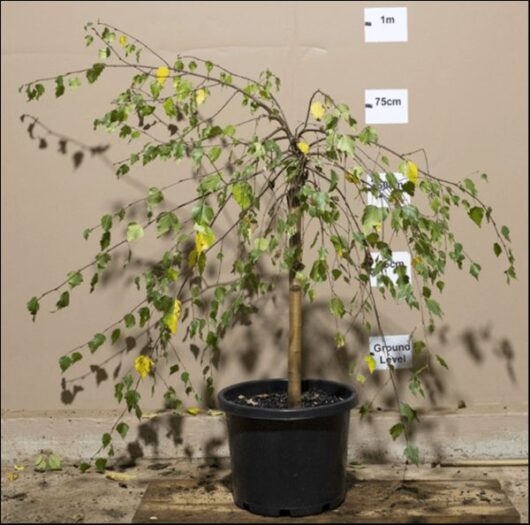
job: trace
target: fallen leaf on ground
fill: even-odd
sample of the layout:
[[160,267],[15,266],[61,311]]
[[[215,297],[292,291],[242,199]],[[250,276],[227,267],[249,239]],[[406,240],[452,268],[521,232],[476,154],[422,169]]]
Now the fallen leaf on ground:
[[15,472],[8,472],[7,477],[8,481],[15,481],[20,476]]
[[224,415],[224,412],[222,411],[209,409],[207,413],[211,416],[220,416]]
[[14,470],[17,471],[21,471],[25,470],[25,467],[20,465],[16,465],[15,463],[14,467]]
[[121,482],[122,481],[127,481],[131,480],[136,479],[136,476],[134,475],[129,474],[110,471],[105,471],[105,477],[112,480]]

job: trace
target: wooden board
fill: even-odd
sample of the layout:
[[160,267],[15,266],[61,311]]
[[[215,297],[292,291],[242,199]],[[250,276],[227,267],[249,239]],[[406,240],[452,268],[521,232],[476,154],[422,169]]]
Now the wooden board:
[[167,478],[151,481],[133,519],[133,523],[300,523],[306,522],[313,523],[520,523],[520,516],[501,488],[497,480],[464,481],[444,480],[419,480],[402,482],[394,480],[351,481],[344,503],[337,509],[320,514],[301,518],[282,517],[274,518],[259,516],[240,509],[233,504],[229,477],[219,481],[180,480]]

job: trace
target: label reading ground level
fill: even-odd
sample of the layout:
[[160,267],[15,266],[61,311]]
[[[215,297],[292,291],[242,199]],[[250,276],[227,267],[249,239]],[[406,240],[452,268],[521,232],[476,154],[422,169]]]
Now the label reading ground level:
[[407,16],[407,7],[385,7],[383,8],[364,8],[364,34],[366,43],[391,42],[406,42],[408,39]]
[[[399,275],[395,273],[395,269],[399,266],[404,266],[406,270],[406,274],[411,280],[411,257],[409,252],[403,251],[401,252],[397,251],[392,253],[392,260],[383,271],[380,272],[379,275],[387,275],[395,285]],[[372,252],[371,255],[373,262],[374,267],[381,259],[379,252]],[[370,276],[370,282],[372,287],[377,287],[377,276]]]
[[367,89],[365,92],[365,120],[366,124],[404,124],[408,123],[408,89]]
[[376,365],[376,370],[383,370],[389,368],[389,363],[395,368],[412,368],[412,347],[410,335],[387,335],[383,336],[369,337],[369,351],[371,356],[375,359]]

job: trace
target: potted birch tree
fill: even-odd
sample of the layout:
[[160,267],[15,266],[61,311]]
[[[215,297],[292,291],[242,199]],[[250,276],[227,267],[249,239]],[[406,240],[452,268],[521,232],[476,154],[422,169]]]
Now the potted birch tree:
[[[443,292],[446,264],[454,264],[478,279],[482,267],[466,253],[450,222],[453,212],[459,213],[458,220],[470,220],[480,229],[485,223],[492,231],[494,255],[504,260],[507,282],[516,277],[508,227],[496,224],[491,208],[481,200],[474,180],[447,181],[421,168],[411,159],[380,143],[375,128],[360,127],[347,106],[317,88],[308,101],[303,121],[293,128],[279,103],[280,79],[266,69],[254,80],[207,60],[178,54],[169,60],[131,34],[106,23],[86,24],[86,46],[97,44],[98,62],[78,70],[28,82],[20,88],[30,102],[42,99],[50,91],[56,98],[67,96],[69,91],[107,80],[114,91],[110,109],[94,120],[94,128],[106,130],[131,146],[130,156],[114,164],[118,179],[149,164],[162,161],[174,168],[174,179],[163,188],[151,187],[144,197],[102,217],[98,224],[82,232],[88,242],[98,235],[99,248],[92,262],[68,273],[63,283],[28,300],[27,307],[34,320],[42,303],[53,293],[58,311],[69,306],[73,289],[88,281],[91,294],[121,248],[128,250],[126,265],[134,260],[136,247],[150,230],[159,238],[161,250],[154,265],[134,277],[134,282],[143,300],[114,323],[59,359],[62,373],[105,344],[117,346],[137,326],[148,343],[115,385],[115,398],[127,411],[142,415],[139,384],[154,379],[165,366],[183,382],[186,395],[194,392],[190,375],[183,367],[174,339],[183,333],[200,348],[204,377],[209,393],[213,392],[213,362],[221,352],[223,337],[238,321],[256,311],[256,300],[277,288],[278,279],[260,270],[265,266],[286,279],[289,309],[288,378],[234,384],[219,393],[219,403],[227,416],[236,504],[253,512],[270,515],[306,515],[337,507],[345,497],[346,448],[350,410],[358,401],[352,385],[302,377],[302,304],[314,301],[324,288],[331,316],[360,324],[369,333],[384,334],[375,298],[376,293],[421,312],[425,337],[414,339],[415,354],[429,353],[426,336],[434,331],[436,319],[443,315],[437,296]],[[54,139],[62,153],[71,153],[76,167],[87,154],[107,156],[107,147],[91,147],[59,134],[30,114],[20,117],[41,149]],[[389,371],[401,420],[390,429],[392,439],[405,438],[404,455],[409,462],[419,463],[419,450],[409,441],[409,428],[418,419],[413,408],[400,400],[392,364]],[[120,418],[102,437],[102,447],[94,456],[96,469],[104,470],[107,460],[100,452],[113,456],[115,435],[125,438],[130,427]],[[187,180],[196,183],[195,196],[170,209],[164,208],[164,195]],[[405,238],[412,259],[412,277],[402,265],[393,265],[392,238]],[[356,371],[360,384],[375,370],[375,359],[367,352]],[[166,405],[176,409],[182,405],[175,385],[164,383]],[[422,395],[420,371],[411,372],[410,389],[416,395]],[[128,83],[120,89],[111,78],[118,70],[130,72]],[[234,103],[249,111],[245,120],[235,122],[231,118]],[[237,211],[237,219],[227,226],[220,226],[222,214],[229,209]],[[345,333],[336,332],[334,345],[345,346]],[[237,240],[237,249],[227,250],[225,242],[230,238]],[[132,219],[131,210],[143,209],[142,219]],[[361,404],[361,415],[370,411],[370,403]],[[214,281],[207,276],[207,268],[214,268]],[[83,462],[80,470],[89,469],[92,462]],[[440,366],[447,366],[442,357],[436,356]]]

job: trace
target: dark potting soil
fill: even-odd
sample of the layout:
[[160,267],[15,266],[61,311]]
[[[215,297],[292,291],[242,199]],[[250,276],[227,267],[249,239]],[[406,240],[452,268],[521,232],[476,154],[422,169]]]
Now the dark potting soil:
[[[288,409],[288,397],[287,392],[281,392],[279,393],[268,393],[256,394],[249,397],[242,395],[238,396],[231,401],[241,405],[263,408],[276,409]],[[320,389],[312,389],[302,393],[301,404],[303,408],[315,407],[333,404],[343,400],[343,397],[331,394]]]

